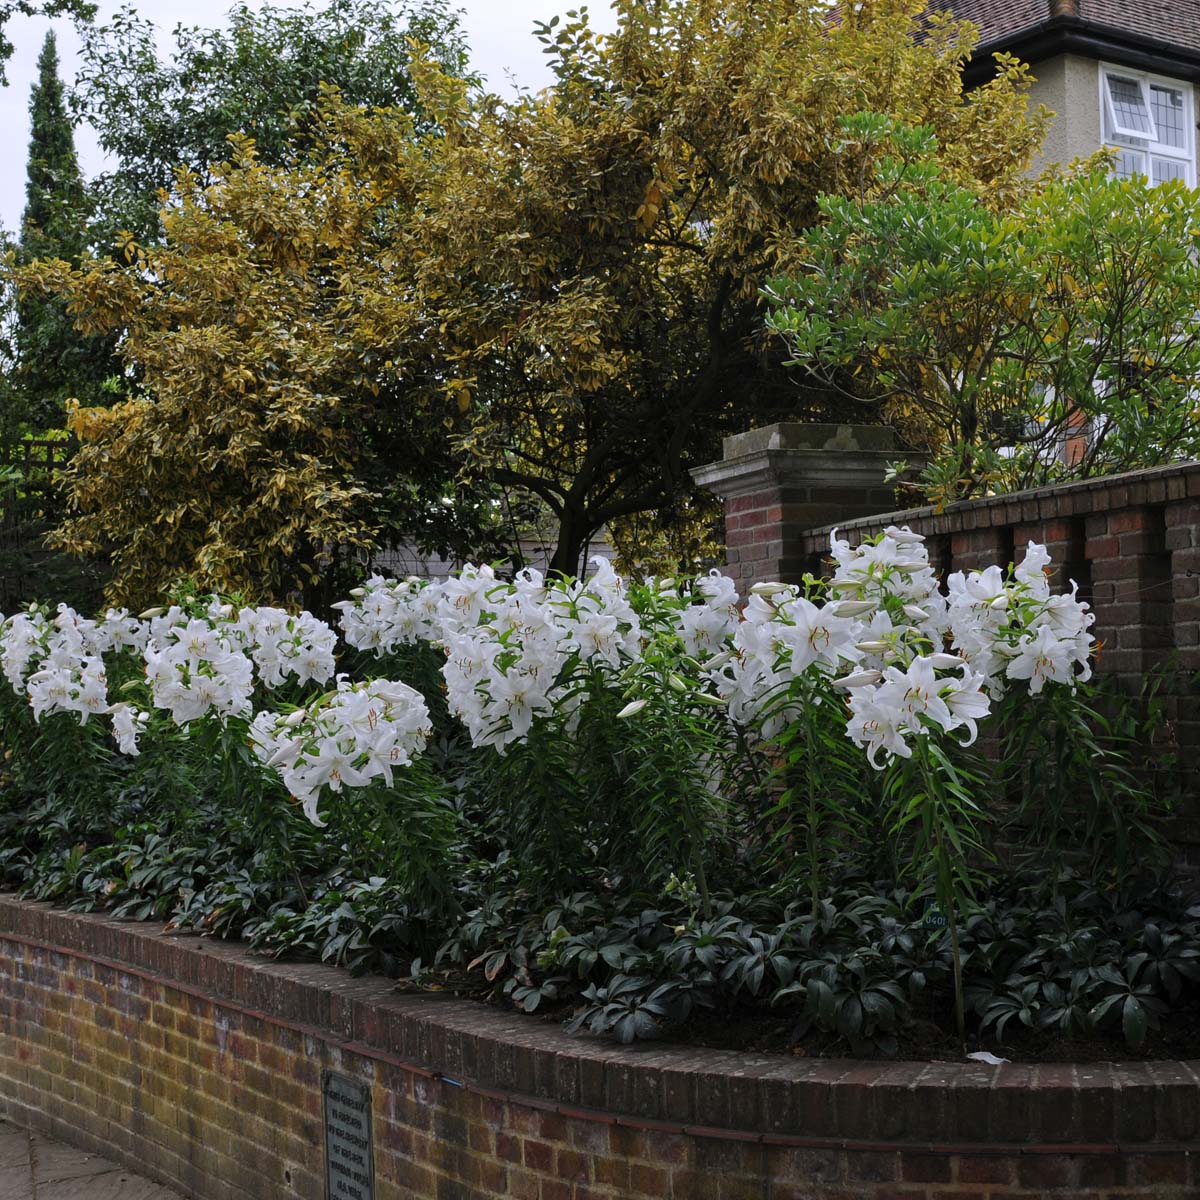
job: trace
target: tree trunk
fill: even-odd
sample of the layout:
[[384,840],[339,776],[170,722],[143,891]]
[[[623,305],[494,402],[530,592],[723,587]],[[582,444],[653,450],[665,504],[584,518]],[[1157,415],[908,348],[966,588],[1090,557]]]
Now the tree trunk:
[[549,564],[549,570],[573,578],[579,577],[581,568],[580,561],[583,549],[593,531],[589,530],[581,514],[567,509],[563,513],[560,519],[558,539],[554,553]]

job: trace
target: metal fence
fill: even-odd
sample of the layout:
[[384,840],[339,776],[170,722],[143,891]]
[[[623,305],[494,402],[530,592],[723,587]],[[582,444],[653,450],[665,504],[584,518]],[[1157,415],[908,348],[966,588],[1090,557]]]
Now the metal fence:
[[48,578],[59,556],[45,547],[44,538],[61,516],[62,504],[57,485],[74,447],[69,441],[29,438],[0,444],[0,612],[10,612],[36,597],[49,598]]

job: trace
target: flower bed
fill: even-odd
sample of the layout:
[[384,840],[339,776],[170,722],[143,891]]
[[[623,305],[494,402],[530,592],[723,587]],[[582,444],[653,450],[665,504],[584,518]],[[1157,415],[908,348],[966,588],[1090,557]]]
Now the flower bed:
[[827,583],[755,585],[745,604],[721,575],[627,585],[603,562],[586,582],[548,581],[532,570],[504,582],[482,566],[441,584],[373,578],[338,606],[345,647],[322,620],[222,598],[180,595],[165,609],[86,620],[67,608],[30,610],[5,620],[0,665],[13,690],[3,703],[8,762],[0,827],[0,868],[29,894],[249,939],[262,950],[308,954],[433,985],[482,986],[526,1011],[551,1011],[627,1042],[685,1024],[699,1010],[783,1014],[794,1044],[893,1055],[923,1021],[982,1040],[1117,1037],[1133,1049],[1173,1049],[1171,1010],[1187,1011],[1200,973],[1200,908],[1187,888],[1155,872],[1157,799],[1141,786],[1133,758],[1137,714],[1097,708],[1090,688],[1091,616],[1075,596],[1050,594],[1045,550],[1031,543],[1020,566],[954,575],[940,587],[917,534],[894,528],[855,549],[834,537],[835,574]]

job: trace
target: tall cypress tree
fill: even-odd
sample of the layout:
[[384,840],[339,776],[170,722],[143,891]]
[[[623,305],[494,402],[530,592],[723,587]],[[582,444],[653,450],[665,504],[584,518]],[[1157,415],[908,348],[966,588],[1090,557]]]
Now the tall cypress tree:
[[73,127],[66,108],[64,88],[60,77],[55,35],[52,31],[47,33],[38,61],[38,78],[32,88],[30,102],[31,127],[26,186],[26,206],[23,216],[22,249],[29,258],[53,255],[76,258],[81,249],[85,191],[74,143]]
[[[67,110],[54,33],[48,32],[38,60],[38,76],[30,97],[31,133],[27,173],[26,200],[17,258],[25,263],[37,258],[62,258],[77,264],[87,241],[87,196],[75,149],[72,123]],[[90,403],[100,399],[100,382],[114,371],[110,340],[85,337],[75,330],[62,302],[23,296],[17,301],[13,343],[16,371],[13,381],[19,415],[36,428],[61,425],[64,401],[71,396]]]

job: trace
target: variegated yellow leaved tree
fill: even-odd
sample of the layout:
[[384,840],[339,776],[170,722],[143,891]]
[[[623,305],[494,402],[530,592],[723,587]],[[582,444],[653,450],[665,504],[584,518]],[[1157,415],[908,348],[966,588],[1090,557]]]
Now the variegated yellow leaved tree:
[[547,91],[506,101],[479,94],[418,53],[411,64],[422,111],[436,130],[418,136],[402,114],[347,109],[331,94],[292,165],[265,169],[245,139],[208,189],[182,176],[165,213],[165,243],[129,248],[128,261],[33,265],[23,285],[65,293],[85,329],[122,331],[125,360],[139,372],[145,396],[107,420],[75,462],[72,518],[59,534],[68,547],[109,550],[116,565],[114,596],[144,597],[184,570],[210,585],[275,596],[316,577],[335,547],[364,546],[396,526],[395,498],[412,476],[450,468],[460,487],[449,508],[465,506],[474,487],[536,497],[558,524],[553,566],[572,573],[589,538],[607,526],[631,558],[653,541],[669,554],[692,554],[701,541],[685,532],[699,514],[687,469],[718,454],[720,435],[778,416],[845,416],[837,399],[785,367],[786,346],[763,333],[763,283],[793,267],[802,233],[819,215],[817,195],[852,189],[876,150],[846,137],[841,117],[866,110],[934,129],[944,171],[1002,208],[1027,187],[1024,172],[1044,128],[1044,113],[1028,110],[1025,69],[1008,59],[992,83],[965,95],[959,72],[976,39],[971,26],[927,15],[922,0],[865,0],[838,11],[781,0],[618,1],[617,33],[600,37],[581,15],[541,29],[556,80]]

